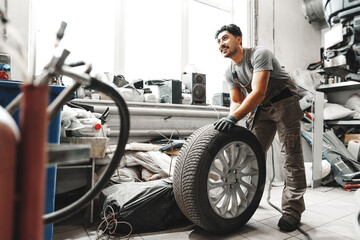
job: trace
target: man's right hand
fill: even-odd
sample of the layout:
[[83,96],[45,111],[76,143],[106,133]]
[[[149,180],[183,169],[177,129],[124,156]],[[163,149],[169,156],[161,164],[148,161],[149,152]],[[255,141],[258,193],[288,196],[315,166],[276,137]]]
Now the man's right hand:
[[222,132],[227,131],[228,131],[235,126],[235,124],[239,121],[232,115],[227,116],[229,117],[225,117],[221,119],[214,123],[215,129]]

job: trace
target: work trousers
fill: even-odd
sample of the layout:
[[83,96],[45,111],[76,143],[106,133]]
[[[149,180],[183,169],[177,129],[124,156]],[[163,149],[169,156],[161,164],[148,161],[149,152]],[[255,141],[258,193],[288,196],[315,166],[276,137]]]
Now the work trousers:
[[306,190],[306,181],[304,163],[302,151],[301,140],[300,120],[303,116],[303,113],[300,107],[296,96],[292,96],[275,103],[265,106],[259,106],[256,112],[253,116],[251,127],[251,131],[255,134],[261,145],[264,151],[265,155],[271,145],[277,130],[279,138],[281,153],[284,159],[284,173],[285,177],[284,186],[282,197],[282,210],[297,219],[301,220],[301,215],[305,208],[304,198],[303,196]]

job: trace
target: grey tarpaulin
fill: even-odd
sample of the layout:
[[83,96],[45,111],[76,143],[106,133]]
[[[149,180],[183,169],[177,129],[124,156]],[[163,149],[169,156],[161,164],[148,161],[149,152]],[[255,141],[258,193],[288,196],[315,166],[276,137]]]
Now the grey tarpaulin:
[[[133,228],[133,232],[156,231],[164,230],[176,226],[183,225],[189,223],[185,216],[181,212],[175,200],[173,192],[172,180],[169,178],[146,182],[126,182],[110,186],[102,191],[102,196],[103,202],[102,206],[103,212],[109,204],[114,209],[117,221],[125,221],[131,224]],[[125,225],[120,224],[115,232],[127,232],[129,228]]]

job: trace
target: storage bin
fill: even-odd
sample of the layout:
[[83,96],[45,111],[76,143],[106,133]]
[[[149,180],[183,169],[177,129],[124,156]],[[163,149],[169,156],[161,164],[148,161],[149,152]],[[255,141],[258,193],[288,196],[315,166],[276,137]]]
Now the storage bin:
[[[45,213],[49,213],[54,211],[55,196],[56,176],[56,166],[51,166],[46,168],[46,188]],[[21,91],[21,86],[22,82],[5,80],[0,80],[0,106],[6,107]],[[48,143],[59,143],[60,135],[60,113],[50,122],[48,129]],[[65,87],[54,85],[50,85],[49,103],[55,99]],[[44,240],[51,240],[53,233],[53,224],[45,225],[44,234]],[[12,115],[19,127],[19,110]],[[36,104],[36,102],[33,103]]]

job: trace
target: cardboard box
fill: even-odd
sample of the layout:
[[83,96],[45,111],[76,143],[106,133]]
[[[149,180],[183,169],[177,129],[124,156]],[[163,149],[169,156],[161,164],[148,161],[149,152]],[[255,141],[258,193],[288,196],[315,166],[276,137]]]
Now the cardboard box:
[[349,144],[347,143],[351,140],[360,140],[360,134],[345,134],[344,137],[344,143],[347,144]]
[[64,143],[77,144],[86,144],[90,145],[91,148],[90,153],[90,158],[105,158],[107,146],[108,148],[109,138],[103,137],[61,137],[60,142]]

